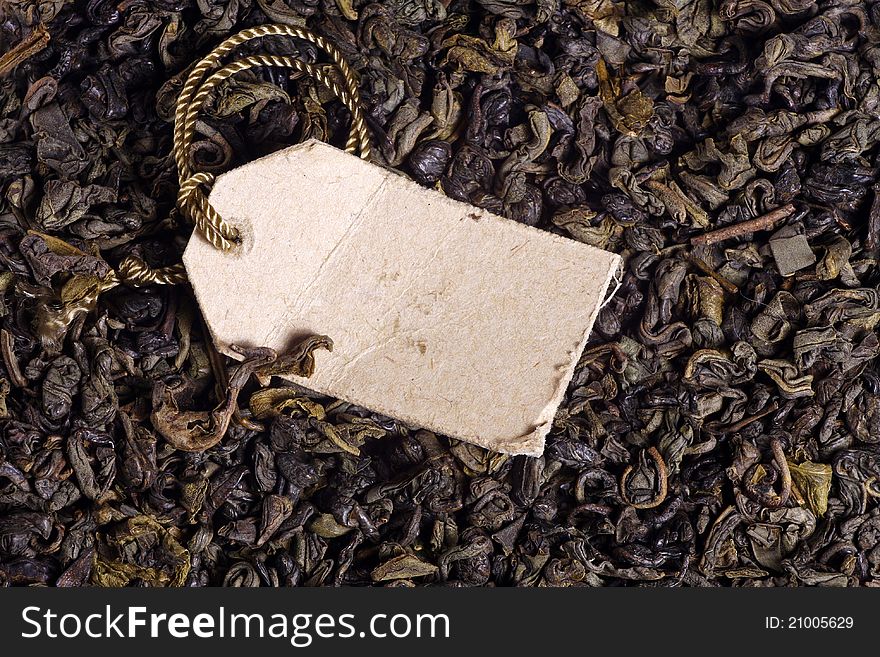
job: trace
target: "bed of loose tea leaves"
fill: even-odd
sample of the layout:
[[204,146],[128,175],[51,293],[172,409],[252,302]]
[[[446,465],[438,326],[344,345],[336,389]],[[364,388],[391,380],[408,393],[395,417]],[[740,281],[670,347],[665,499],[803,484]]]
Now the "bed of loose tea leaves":
[[[878,368],[880,209],[877,192],[880,115],[880,2],[779,0],[392,0],[380,3],[338,0],[14,0],[0,9],[0,348],[0,581],[6,584],[257,585],[873,585],[880,574],[880,374]],[[171,154],[171,113],[188,66],[229,34],[264,21],[307,26],[335,42],[358,73],[378,162],[498,214],[623,254],[622,287],[601,313],[541,458],[506,457],[410,428],[335,400],[311,398],[274,380],[266,390],[249,381],[223,441],[203,453],[179,451],[157,433],[150,418],[157,386],[179,385],[189,409],[211,411],[225,367],[206,340],[199,313],[186,286],[115,287],[96,296],[95,285],[130,254],[157,266],[178,262],[189,228],[173,209],[178,184]],[[309,136],[344,143],[348,114],[326,91],[283,70],[256,70],[227,81],[210,101],[191,154],[195,170],[218,172]],[[321,61],[312,46],[273,37],[251,49]]]

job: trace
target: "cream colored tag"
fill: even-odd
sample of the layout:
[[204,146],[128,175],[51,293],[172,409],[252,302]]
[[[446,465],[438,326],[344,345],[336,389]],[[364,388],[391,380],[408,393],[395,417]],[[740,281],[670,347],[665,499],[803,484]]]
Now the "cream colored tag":
[[316,351],[316,372],[310,379],[289,379],[317,392],[348,401],[408,423],[504,453],[538,455],[620,259],[616,255],[505,219],[452,199],[328,145],[311,140],[225,173],[217,179],[209,200],[224,219],[239,229],[244,241],[234,251],[223,253],[195,235],[183,255],[188,275],[219,351],[234,357],[228,345],[268,346],[281,352],[306,334],[328,334],[334,342],[334,352]]

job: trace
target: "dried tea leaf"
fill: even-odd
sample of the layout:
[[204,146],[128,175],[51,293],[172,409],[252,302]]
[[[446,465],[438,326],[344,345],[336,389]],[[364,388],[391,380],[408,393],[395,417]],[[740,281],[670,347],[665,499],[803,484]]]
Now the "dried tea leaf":
[[217,98],[213,106],[213,115],[220,117],[226,117],[240,112],[257,103],[265,101],[277,101],[290,104],[291,100],[286,92],[273,84],[248,82],[231,78],[227,83],[219,87],[217,93]]
[[91,577],[91,585],[106,587],[123,587],[135,582],[142,582],[151,586],[183,587],[190,569],[190,555],[155,518],[145,515],[139,515],[127,520],[107,536],[104,543],[99,541],[99,549],[95,551]]
[[801,495],[807,507],[818,517],[824,516],[828,507],[828,499],[832,482],[832,475],[833,471],[831,465],[809,461],[805,461],[799,464],[789,461],[788,463],[793,483]]
[[358,12],[353,7],[352,0],[335,0],[337,6],[342,14],[347,20],[356,21],[358,20]]
[[515,37],[517,30],[515,21],[504,18],[496,22],[494,39],[491,44],[478,37],[472,37],[460,34],[452,36],[441,44],[441,48],[448,48],[444,63],[455,63],[465,70],[489,74],[497,74],[500,70],[510,68],[513,64],[516,57],[518,43]]
[[283,523],[286,520],[291,516],[294,510],[294,502],[287,496],[273,495],[269,495],[264,498],[260,526],[260,531],[256,539],[255,545],[260,546],[267,542]]
[[813,396],[815,393],[812,387],[813,378],[811,374],[800,375],[796,366],[790,362],[778,359],[768,359],[757,363],[758,369],[765,373],[778,385],[781,395],[787,399]]
[[309,531],[313,532],[322,538],[329,539],[337,538],[343,536],[354,528],[339,524],[331,514],[320,513],[309,524]]
[[257,4],[262,12],[273,22],[294,27],[300,26],[304,26],[306,22],[305,16],[293,9],[282,0],[256,0]]
[[599,90],[605,109],[615,128],[623,134],[632,137],[638,136],[646,126],[653,115],[653,101],[642,93],[638,86],[622,96],[619,81],[611,77],[604,60],[600,57],[596,64],[596,72],[599,82]]
[[850,261],[852,254],[852,244],[845,238],[839,236],[834,238],[832,242],[824,247],[825,252],[821,260],[816,266],[816,275],[822,280],[832,280],[840,276],[841,280],[849,286],[857,287],[859,282],[853,271]]
[[278,416],[285,412],[302,413],[317,420],[325,419],[325,411],[323,406],[309,399],[293,388],[267,388],[256,392],[250,397],[249,408],[255,419],[260,420]]
[[373,570],[370,574],[371,578],[374,582],[379,582],[391,580],[409,579],[433,575],[438,569],[436,565],[426,562],[411,554],[402,554],[387,561]]
[[247,357],[230,374],[224,397],[214,409],[208,412],[179,409],[179,399],[191,397],[191,390],[185,379],[173,387],[158,381],[153,390],[152,400],[153,410],[150,416],[154,427],[173,447],[182,451],[199,452],[212,448],[224,437],[233,415],[237,411],[237,395],[251,375],[259,368],[273,363],[276,359],[276,354],[272,349],[259,349],[239,350]]
[[625,12],[622,5],[612,0],[564,0],[565,5],[575,8],[590,20],[596,28],[614,37],[619,36],[619,24]]
[[[41,51],[49,44],[50,38],[50,34],[43,24],[39,23],[30,34],[0,56],[0,80],[11,72],[20,64]],[[42,20],[51,20],[51,18],[44,15]]]
[[40,226],[47,230],[55,231],[79,220],[96,205],[117,202],[117,194],[115,190],[101,185],[91,185],[81,186],[71,181],[50,180],[44,187],[44,194],[36,213],[36,220]]
[[559,98],[561,106],[565,108],[576,102],[580,95],[580,90],[572,78],[566,74],[562,74],[559,79],[555,87],[556,93]]

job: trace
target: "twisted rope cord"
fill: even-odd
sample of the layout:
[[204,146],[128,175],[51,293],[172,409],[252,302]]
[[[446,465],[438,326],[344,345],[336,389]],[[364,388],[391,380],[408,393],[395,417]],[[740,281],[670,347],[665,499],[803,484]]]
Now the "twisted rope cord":
[[[352,125],[345,149],[349,153],[359,152],[361,158],[368,159],[370,155],[369,134],[362,111],[356,77],[340,53],[332,43],[304,28],[281,25],[264,25],[245,30],[225,40],[194,67],[185,83],[175,109],[174,152],[180,187],[178,198],[178,208],[192,220],[196,227],[212,245],[222,250],[229,250],[238,239],[238,232],[223,219],[210,204],[203,189],[213,184],[213,175],[206,173],[193,173],[188,163],[188,150],[196,131],[197,117],[213,89],[223,80],[241,71],[258,66],[273,66],[289,68],[305,74],[316,80],[336,95],[352,114]],[[323,67],[316,66],[285,56],[259,55],[248,56],[232,62],[205,79],[207,73],[218,66],[222,57],[249,40],[275,35],[299,38],[315,44],[329,55],[342,79],[342,85]]]
[[187,277],[183,263],[161,268],[153,268],[140,258],[130,255],[123,259],[115,272],[111,271],[93,287],[87,296],[79,300],[87,306],[91,306],[96,303],[101,294],[122,284],[133,286],[140,286],[154,284],[174,285],[187,282]]
[[120,264],[115,274],[115,278],[121,283],[138,286],[142,285],[155,284],[173,285],[183,283],[187,280],[185,269],[182,263],[160,268],[152,268],[141,259],[135,256],[127,256]]

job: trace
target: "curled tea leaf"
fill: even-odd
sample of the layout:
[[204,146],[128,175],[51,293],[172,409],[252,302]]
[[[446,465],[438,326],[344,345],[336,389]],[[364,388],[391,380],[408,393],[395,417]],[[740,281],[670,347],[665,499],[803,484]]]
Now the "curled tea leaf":
[[[626,503],[638,509],[649,509],[658,506],[665,500],[668,490],[667,469],[664,461],[657,448],[653,447],[640,454],[638,469],[628,465],[621,476],[620,485],[621,496]],[[652,460],[654,465],[653,470],[648,464],[645,454]]]
[[180,409],[178,399],[188,395],[189,390],[184,380],[180,380],[176,385],[171,386],[159,381],[154,387],[152,399],[153,407],[151,418],[154,428],[174,447],[183,451],[198,452],[207,450],[219,443],[225,434],[230,421],[237,408],[238,393],[253,372],[258,368],[274,361],[276,357],[275,352],[269,349],[246,350],[249,357],[231,372],[224,399],[211,412],[184,410]]
[[831,465],[807,461],[797,464],[789,461],[788,466],[790,470],[793,486],[793,492],[797,491],[802,498],[804,503],[818,518],[826,513],[828,506],[828,499],[831,487],[833,471]]
[[250,399],[249,407],[254,418],[260,420],[278,416],[286,412],[302,413],[317,420],[323,420],[325,416],[324,407],[309,399],[293,388],[268,388],[254,392]]
[[638,136],[647,125],[653,114],[653,101],[644,95],[637,86],[626,94],[622,94],[619,82],[611,77],[604,60],[600,58],[596,65],[596,73],[598,77],[600,94],[606,110],[615,128],[624,135],[633,137]]
[[373,570],[370,574],[371,578],[374,582],[379,582],[391,580],[395,580],[410,579],[432,575],[437,572],[437,566],[426,562],[411,554],[402,554],[387,561]]
[[337,538],[343,536],[354,529],[341,524],[336,521],[332,514],[322,514],[316,516],[309,524],[309,530],[322,537],[328,539]]
[[129,519],[109,532],[103,541],[98,540],[98,548],[95,552],[90,582],[95,586],[110,587],[124,587],[136,582],[154,586],[165,586],[178,587],[183,586],[190,568],[190,555],[155,518],[145,515],[139,515]]
[[503,18],[497,21],[495,28],[495,37],[491,44],[481,38],[457,34],[444,41],[441,47],[448,48],[444,63],[455,63],[465,70],[475,72],[490,74],[495,74],[504,69],[509,69],[513,64],[516,57],[518,43],[515,37],[516,31],[516,23],[511,19]]

